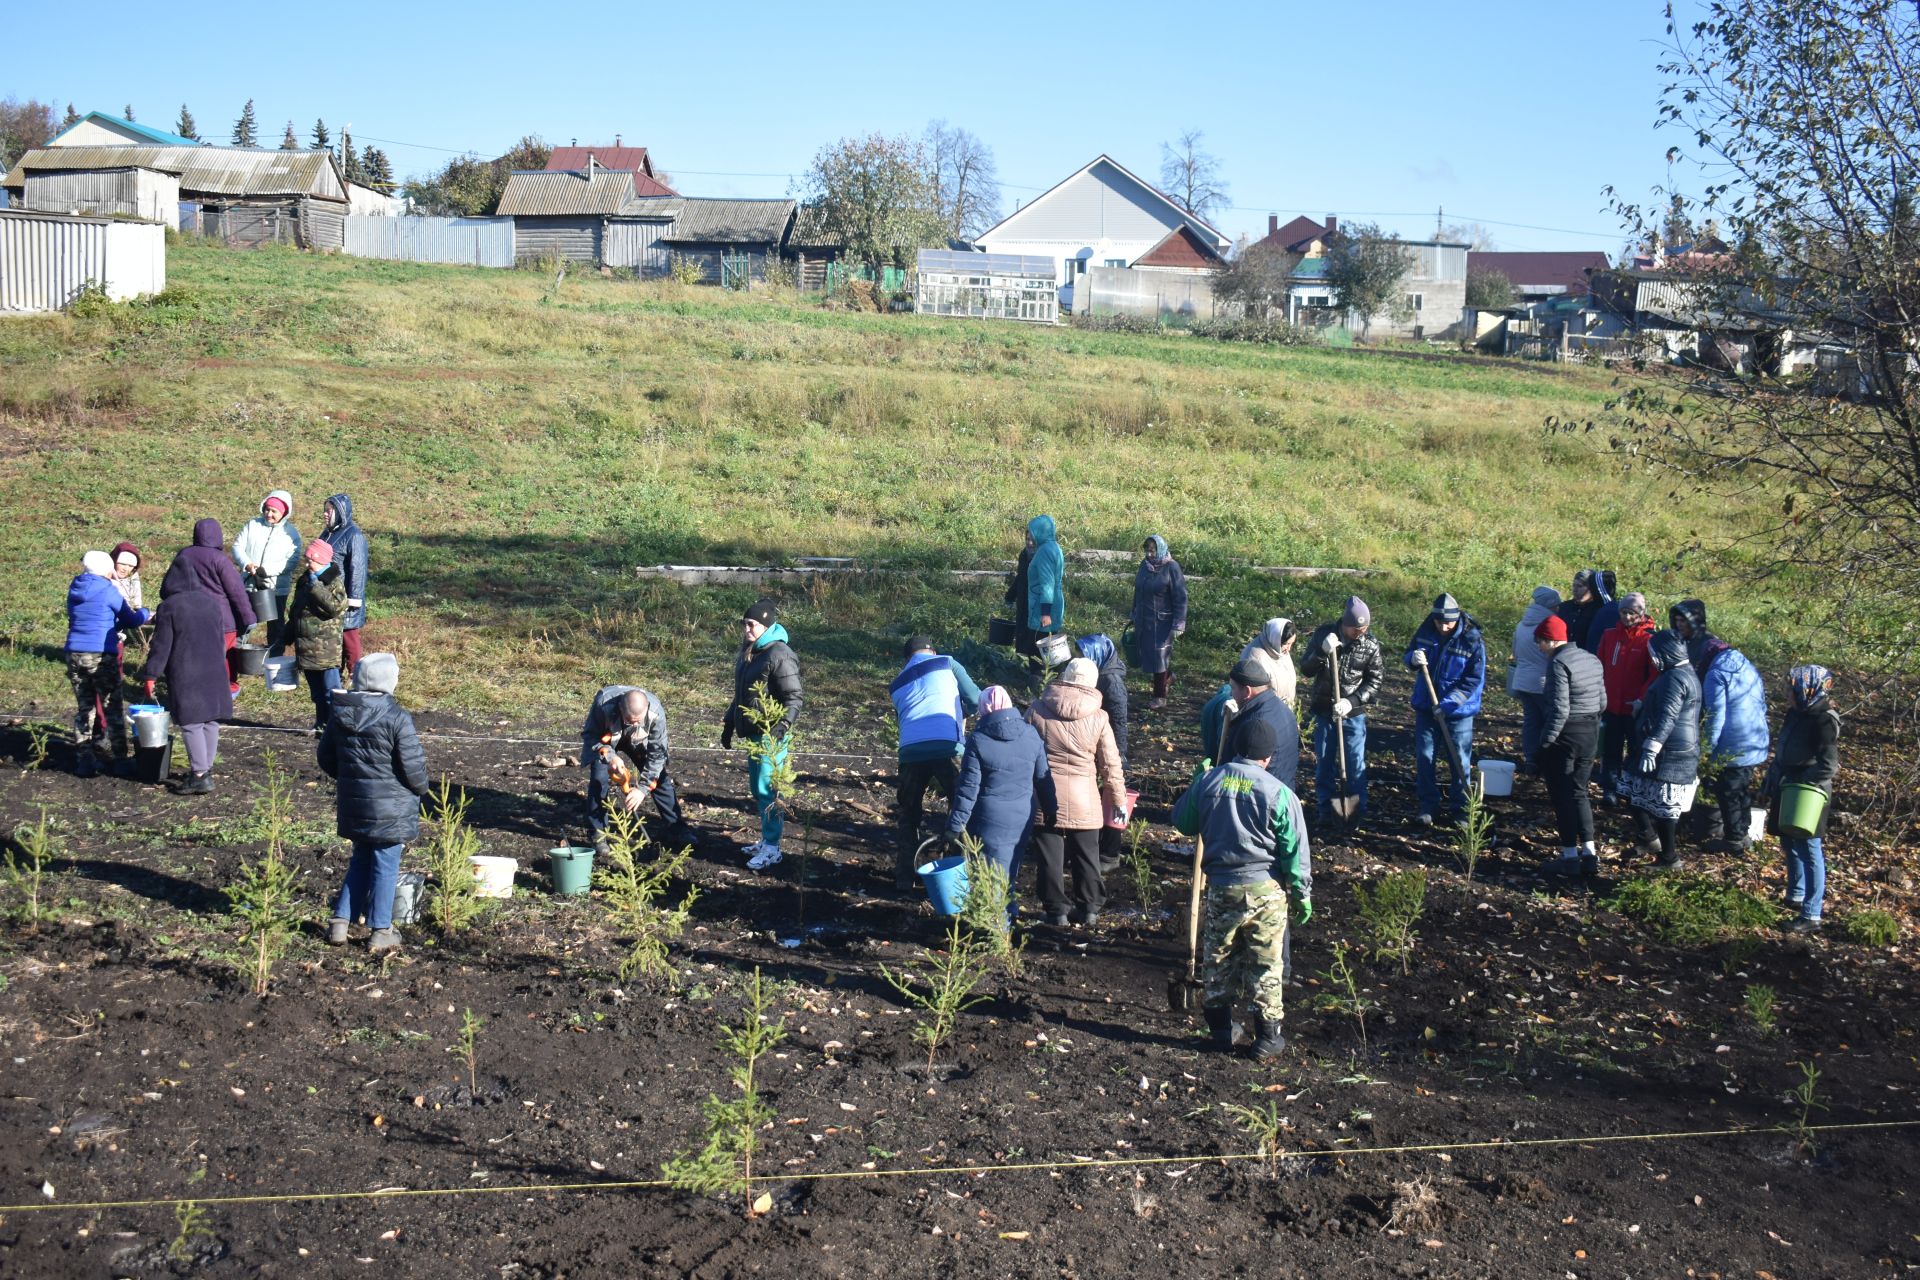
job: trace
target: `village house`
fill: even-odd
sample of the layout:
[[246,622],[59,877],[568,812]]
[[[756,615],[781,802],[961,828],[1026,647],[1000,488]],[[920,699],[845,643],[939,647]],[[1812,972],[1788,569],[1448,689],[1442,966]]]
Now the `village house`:
[[1536,302],[1564,296],[1585,296],[1589,291],[1590,273],[1607,271],[1611,264],[1604,251],[1548,251],[1532,252],[1470,251],[1467,264],[1468,272],[1493,272],[1503,277],[1511,284],[1515,302]]
[[1457,334],[1466,314],[1467,244],[1434,240],[1397,240],[1411,263],[1402,284],[1404,315],[1383,314],[1372,318],[1370,326],[1363,317],[1339,310],[1332,288],[1326,283],[1327,251],[1342,233],[1337,216],[1329,215],[1323,224],[1302,215],[1281,226],[1276,215],[1269,215],[1269,231],[1255,246],[1270,246],[1301,256],[1289,280],[1287,318],[1290,323],[1318,325],[1343,324],[1352,329],[1367,329],[1372,337],[1437,338]]

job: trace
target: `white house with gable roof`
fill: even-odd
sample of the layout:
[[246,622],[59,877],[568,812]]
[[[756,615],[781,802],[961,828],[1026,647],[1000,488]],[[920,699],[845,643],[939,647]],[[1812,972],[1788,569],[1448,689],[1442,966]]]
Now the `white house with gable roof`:
[[1104,154],[1018,209],[975,240],[975,247],[988,253],[1046,257],[1056,264],[1061,307],[1071,309],[1075,280],[1091,267],[1130,267],[1183,227],[1204,244],[1224,254],[1231,244],[1227,237]]

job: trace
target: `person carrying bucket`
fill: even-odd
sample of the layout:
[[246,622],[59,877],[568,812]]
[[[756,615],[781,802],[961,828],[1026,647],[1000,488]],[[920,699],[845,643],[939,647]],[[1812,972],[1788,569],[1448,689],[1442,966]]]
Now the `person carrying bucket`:
[[930,784],[951,804],[967,718],[980,706],[981,690],[957,660],[937,653],[931,638],[916,634],[903,643],[904,667],[888,686],[898,725],[895,889],[912,890],[918,886],[916,867],[925,795]]
[[[779,844],[784,828],[784,817],[773,787],[773,773],[787,759],[786,739],[804,703],[800,667],[785,628],[777,620],[777,604],[771,599],[760,599],[744,612],[740,625],[741,640],[735,663],[733,697],[726,714],[721,739],[722,749],[731,749],[736,734],[756,738],[757,750],[749,753],[748,780],[759,823],[760,840],[744,848],[749,870],[765,870],[783,859]],[[781,706],[784,714],[776,724],[762,727],[749,718],[763,692]]]
[[[1097,669],[1089,658],[1070,659],[1060,675],[1029,708],[1027,720],[1037,730],[1046,751],[1054,792],[1054,806],[1042,810],[1042,824],[1034,839],[1039,865],[1037,890],[1049,925],[1095,924],[1105,896],[1099,865],[1099,834],[1111,813],[1124,825],[1128,818],[1124,774],[1114,737],[1096,686]],[[1066,881],[1071,874],[1071,899]]]
[[272,592],[277,616],[267,622],[266,643],[270,654],[278,658],[284,651],[288,606],[302,546],[299,532],[292,523],[293,500],[289,490],[274,489],[261,501],[258,515],[247,523],[233,541],[231,556],[250,590]]
[[68,629],[65,646],[67,672],[76,707],[73,722],[76,777],[93,778],[107,761],[106,743],[110,742],[112,769],[121,776],[131,775],[132,761],[121,689],[118,629],[144,625],[153,614],[130,604],[114,584],[115,571],[112,558],[104,551],[89,551],[83,556],[81,572],[71,581],[67,599]]
[[314,710],[314,733],[326,728],[332,694],[340,687],[341,618],[345,611],[346,590],[330,544],[317,538],[308,544],[290,603],[287,624],[293,636],[297,666],[306,679]]
[[334,694],[330,716],[317,744],[316,758],[321,770],[336,780],[337,834],[352,842],[351,859],[333,907],[327,938],[330,945],[345,945],[353,919],[363,918],[370,929],[369,950],[377,953],[398,948],[403,940],[393,924],[394,902],[404,844],[420,835],[420,800],[429,792],[430,776],[412,718],[393,696],[399,675],[397,661],[392,654],[368,654],[355,668],[352,690]]
[[144,673],[145,688],[151,702],[158,679],[167,681],[166,708],[185,739],[190,773],[175,788],[179,795],[205,795],[214,791],[210,772],[217,758],[220,721],[232,715],[233,704],[225,658],[225,633],[230,618],[224,600],[205,589],[188,568],[176,562],[162,582],[162,603],[155,617],[154,633]]
[[665,846],[676,849],[695,843],[696,836],[681,814],[674,781],[668,771],[669,751],[667,716],[656,694],[634,686],[606,686],[596,694],[581,731],[581,762],[588,772],[586,819],[596,854],[607,853],[608,796],[616,790],[615,771],[628,775],[620,783],[618,801],[626,812],[637,814],[646,797],[651,796],[659,816],[668,824]]
[[1202,843],[1201,868],[1206,880],[1204,928],[1204,1012],[1213,1048],[1225,1053],[1233,1051],[1235,1008],[1251,1002],[1256,1014],[1251,1056],[1264,1060],[1283,1051],[1283,984],[1290,901],[1295,920],[1302,925],[1312,919],[1309,843],[1304,812],[1296,795],[1266,768],[1275,743],[1271,724],[1258,719],[1237,735],[1236,755],[1220,767],[1204,759],[1173,811],[1174,828]]
[[237,694],[240,688],[236,679],[234,646],[239,636],[250,630],[256,623],[256,618],[238,569],[222,550],[224,535],[218,520],[204,518],[194,523],[192,544],[177,553],[162,586],[175,568],[185,563],[193,579],[203,588],[225,599],[229,610],[229,628],[225,634],[230,690]]
[[[1842,728],[1840,717],[1831,705],[1832,672],[1820,665],[1808,664],[1794,667],[1788,677],[1792,701],[1781,726],[1774,760],[1766,775],[1763,792],[1770,802],[1769,828],[1780,835],[1787,867],[1786,906],[1798,914],[1790,927],[1797,932],[1808,933],[1820,928],[1826,883],[1824,845],[1832,789],[1839,765],[1838,739]],[[1783,822],[1782,801],[1787,787],[1810,788],[1818,793],[1818,816],[1812,824],[1789,831]]]
[[1005,687],[994,685],[982,692],[976,726],[967,738],[949,812],[946,834],[952,842],[965,832],[981,842],[983,855],[1006,873],[1011,897],[1017,888],[1020,870],[1032,837],[1035,812],[1056,812],[1057,806],[1046,750],[1038,732],[1022,718]]
[[1027,590],[1024,605],[1028,628],[1037,637],[1061,632],[1065,630],[1064,573],[1064,557],[1058,541],[1055,521],[1051,516],[1042,514],[1031,518],[1026,529],[1033,551],[1027,567]]

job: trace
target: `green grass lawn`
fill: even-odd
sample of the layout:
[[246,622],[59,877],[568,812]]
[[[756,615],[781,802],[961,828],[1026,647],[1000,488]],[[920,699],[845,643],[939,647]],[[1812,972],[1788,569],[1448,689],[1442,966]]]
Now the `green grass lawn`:
[[[723,703],[733,623],[750,590],[692,590],[633,579],[634,565],[662,562],[771,562],[802,555],[859,555],[932,570],[1012,558],[1029,515],[1054,514],[1069,548],[1131,548],[1161,532],[1198,583],[1179,665],[1211,678],[1264,616],[1325,619],[1350,587],[1340,579],[1276,580],[1243,572],[1243,564],[1360,566],[1384,642],[1397,647],[1437,590],[1452,590],[1483,621],[1496,662],[1532,586],[1605,565],[1656,603],[1704,592],[1720,629],[1775,664],[1804,652],[1832,662],[1806,583],[1743,584],[1738,558],[1680,560],[1690,546],[1727,543],[1746,517],[1625,471],[1588,436],[1545,433],[1545,416],[1594,417],[1614,390],[1611,375],[1555,366],[1477,363],[829,311],[788,298],[621,280],[396,264],[273,249],[238,253],[182,239],[169,249],[170,290],[160,301],[83,315],[0,320],[0,634],[0,709],[63,700],[64,592],[83,552],[130,537],[147,552],[149,593],[197,517],[216,516],[232,536],[273,486],[296,494],[295,524],[312,537],[323,497],[345,489],[374,542],[369,643],[400,653],[408,701],[528,718],[573,714],[587,690],[612,679],[645,680],[709,712]],[[792,592],[790,625],[819,696],[872,719],[899,636],[927,628],[950,643],[980,635],[1000,588],[931,572]],[[1131,591],[1124,578],[1069,580],[1071,628],[1120,630]]]

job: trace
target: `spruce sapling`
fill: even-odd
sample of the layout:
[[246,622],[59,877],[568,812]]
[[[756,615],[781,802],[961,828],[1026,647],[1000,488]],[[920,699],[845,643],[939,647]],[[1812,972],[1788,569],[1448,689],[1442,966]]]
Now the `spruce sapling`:
[[736,1095],[725,1099],[711,1093],[702,1106],[704,1125],[697,1146],[662,1164],[664,1177],[675,1187],[701,1194],[737,1193],[743,1197],[746,1217],[753,1218],[770,1205],[766,1198],[754,1199],[753,1160],[759,1149],[761,1129],[773,1121],[775,1113],[762,1097],[756,1076],[757,1063],[784,1039],[784,1022],[768,1022],[766,1015],[771,1003],[763,987],[760,970],[756,967],[752,987],[739,1027],[723,1027],[719,1044],[735,1061],[729,1072]]
[[1483,782],[1477,777],[1469,789],[1460,822],[1455,833],[1455,852],[1465,871],[1465,888],[1470,889],[1478,862],[1488,848],[1493,818],[1485,803]]
[[469,1081],[469,1096],[477,1096],[477,1040],[479,1031],[484,1025],[484,1019],[477,1017],[468,1006],[464,1011],[460,1035],[445,1051],[458,1057],[465,1065]]
[[683,871],[691,857],[691,848],[644,864],[639,857],[650,845],[641,820],[610,797],[608,802],[607,855],[595,866],[594,881],[618,928],[633,938],[617,969],[621,983],[629,983],[637,973],[669,978],[674,970],[668,961],[669,945],[683,933],[689,921],[691,908],[700,894],[691,887],[677,908],[667,909],[657,904],[676,875]]
[[902,974],[881,965],[882,978],[923,1015],[916,1025],[913,1037],[928,1047],[928,1068],[933,1066],[939,1048],[951,1039],[960,1015],[989,998],[974,993],[987,976],[991,955],[988,945],[977,941],[957,917],[950,925],[946,950],[923,954]]
[[1410,973],[1410,961],[1415,945],[1414,928],[1423,912],[1427,878],[1423,867],[1387,873],[1370,886],[1363,883],[1355,885],[1354,892],[1359,914],[1369,929],[1372,941],[1372,955],[1375,960],[1393,960],[1398,962],[1404,975]]
[[250,975],[255,996],[267,995],[272,967],[287,948],[298,926],[299,916],[294,904],[298,875],[284,858],[286,838],[292,823],[292,786],[274,751],[265,753],[266,789],[256,806],[255,819],[264,835],[266,847],[260,859],[243,865],[234,884],[226,890],[231,912],[243,923],[241,968]]
[[968,891],[959,918],[985,942],[987,950],[1009,975],[1018,975],[1022,969],[1025,941],[1014,943],[1011,926],[1013,889],[1005,869],[985,855],[980,840],[964,832],[959,838],[968,880]]
[[432,831],[426,847],[427,862],[436,886],[428,901],[427,915],[442,935],[448,936],[466,929],[486,908],[486,902],[478,896],[478,878],[471,859],[483,849],[478,835],[467,822],[470,800],[463,789],[455,789],[445,774],[436,789],[428,798],[425,815]]
[[7,850],[4,865],[6,880],[21,897],[29,926],[36,929],[42,915],[41,897],[46,870],[57,854],[59,837],[49,830],[46,809],[42,805],[38,823],[31,827],[23,825],[14,831],[14,843],[17,848]]

